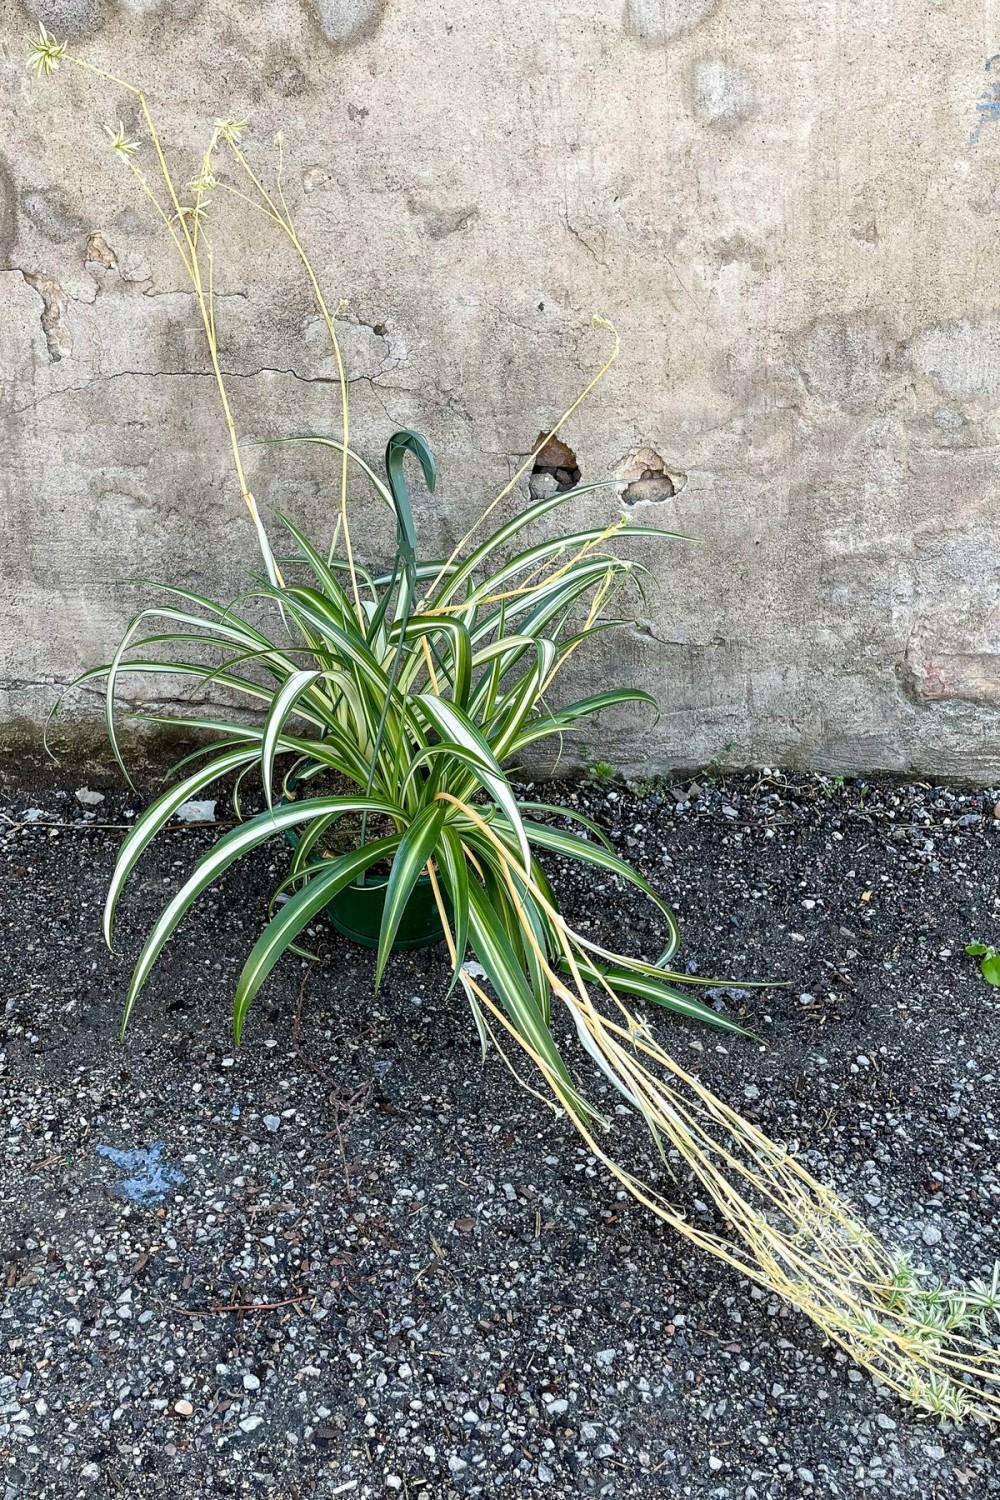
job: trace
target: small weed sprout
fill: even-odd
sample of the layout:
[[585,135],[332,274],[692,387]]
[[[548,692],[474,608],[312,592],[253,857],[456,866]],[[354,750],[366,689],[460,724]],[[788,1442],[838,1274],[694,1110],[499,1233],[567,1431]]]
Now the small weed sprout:
[[1000,987],[1000,951],[990,945],[979,942],[970,942],[965,949],[965,953],[970,956],[978,958],[980,971],[986,982],[993,987]]

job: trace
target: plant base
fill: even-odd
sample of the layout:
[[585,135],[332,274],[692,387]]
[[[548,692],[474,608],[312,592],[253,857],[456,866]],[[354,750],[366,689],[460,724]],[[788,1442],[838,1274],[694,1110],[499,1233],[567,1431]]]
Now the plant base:
[[[377,949],[387,883],[383,877],[368,876],[363,885],[351,885],[339,892],[326,907],[326,915],[336,930],[355,943],[373,949]],[[401,919],[396,938],[392,945],[393,951],[425,948],[441,942],[444,936],[429,878],[424,874],[418,880]]]

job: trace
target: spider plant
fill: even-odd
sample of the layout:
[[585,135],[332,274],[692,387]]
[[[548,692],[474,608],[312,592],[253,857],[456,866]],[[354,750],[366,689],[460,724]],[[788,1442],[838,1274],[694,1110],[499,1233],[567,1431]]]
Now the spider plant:
[[[691,993],[693,984],[714,983],[669,969],[680,935],[671,911],[642,875],[618,856],[597,824],[577,812],[572,832],[545,820],[566,810],[518,796],[504,767],[530,747],[611,706],[654,701],[639,688],[616,688],[550,708],[548,697],[561,667],[592,637],[628,622],[605,612],[638,567],[608,550],[611,540],[672,537],[672,533],[618,519],[519,547],[525,529],[598,485],[545,497],[518,513],[461,558],[443,564],[418,562],[413,511],[403,467],[407,454],[415,456],[431,489],[437,476],[430,448],[416,432],[401,430],[388,439],[384,481],[354,452],[349,457],[396,520],[397,548],[391,566],[380,572],[321,553],[290,519],[282,519],[292,551],[279,559],[283,582],[259,578],[245,600],[227,606],[172,587],[132,621],[113,659],[83,675],[104,680],[108,734],[117,754],[116,691],[126,672],[180,674],[242,700],[250,716],[145,716],[206,731],[213,737],[137,821],[121,848],[105,909],[105,935],[111,944],[117,903],[140,857],[180,805],[222,779],[258,768],[266,809],[218,840],[163,910],[139,955],[125,1002],[123,1028],[160,953],[191,904],[232,864],[293,829],[298,837],[267,922],[245,964],[234,995],[233,1027],[239,1042],[249,1006],[274,965],[324,907],[374,869],[388,866],[375,964],[379,984],[417,880],[429,880],[451,962],[451,985],[464,989],[484,1040],[494,1007],[536,1053],[560,1102],[590,1117],[554,1036],[551,999],[564,974],[717,1026],[736,1028]],[[568,926],[538,856],[548,852],[621,877],[653,903],[664,925],[664,949],[651,963],[611,952]],[[357,846],[331,854],[335,833],[353,816]],[[492,985],[491,999],[464,965],[469,946]],[[252,599],[271,611],[271,631],[247,618]],[[312,435],[301,440],[340,451],[340,439]],[[587,1027],[574,1017],[583,1046],[594,1049]],[[311,789],[332,774],[339,786],[313,794]]]
[[[942,1420],[1000,1420],[1000,1363],[995,1338],[1000,1272],[962,1288],[921,1287],[921,1272],[870,1233],[845,1202],[669,1056],[634,1001],[733,1029],[691,992],[695,980],[670,968],[679,938],[673,915],[640,873],[616,856],[598,826],[577,814],[573,832],[546,821],[556,809],[518,796],[507,769],[524,751],[611,706],[651,702],[639,689],[617,688],[556,707],[553,686],[560,669],[588,640],[620,623],[607,611],[639,568],[613,550],[617,539],[670,535],[617,519],[527,544],[525,529],[595,486],[540,500],[472,543],[545,446],[616,360],[619,344],[445,560],[418,561],[413,511],[403,471],[409,454],[433,488],[435,465],[424,439],[408,429],[389,438],[384,479],[350,446],[348,388],[337,339],[337,310],[329,309],[283,192],[280,138],[275,186],[270,189],[241,146],[243,120],[217,120],[194,180],[178,186],[143,91],[74,55],[42,27],[29,60],[39,77],[71,64],[134,98],[154,155],[151,175],[122,128],[109,131],[112,148],[165,226],[191,285],[219,394],[241,496],[253,523],[265,570],[244,598],[229,606],[175,587],[133,621],[112,660],[84,676],[104,679],[108,730],[117,757],[114,703],[121,674],[182,674],[250,709],[183,719],[211,736],[127,834],[111,881],[104,920],[109,943],[122,888],[145,850],[179,807],[220,778],[259,772],[266,809],[221,837],[165,906],[140,952],[128,990],[123,1025],[171,933],[198,896],[239,860],[290,831],[297,838],[266,925],[242,969],[233,1004],[237,1038],[254,995],[309,921],[371,872],[385,866],[374,970],[380,980],[405,912],[422,880],[430,889],[451,965],[451,991],[462,986],[484,1046],[493,1041],[523,1085],[560,1112],[622,1187],[680,1235],[803,1311],[831,1339],[893,1390]],[[329,337],[340,379],[340,434],[305,437],[334,451],[340,478],[333,542],[324,552],[286,518],[289,554],[276,557],[247,479],[218,351],[208,204],[215,193],[250,201],[298,257]],[[665,946],[653,962],[617,954],[571,928],[543,867],[550,854],[623,878],[653,903],[665,926]],[[563,1038],[572,1034],[659,1146],[664,1172],[648,1181],[623,1166],[606,1146],[610,1125],[576,1079]],[[395,518],[397,545],[391,567],[369,569],[355,553],[347,511],[352,466]],[[689,1216],[673,1199],[681,1183],[706,1195],[718,1217]],[[351,818],[357,835],[345,848],[330,849]],[[530,1082],[516,1072],[518,1054],[535,1069]]]

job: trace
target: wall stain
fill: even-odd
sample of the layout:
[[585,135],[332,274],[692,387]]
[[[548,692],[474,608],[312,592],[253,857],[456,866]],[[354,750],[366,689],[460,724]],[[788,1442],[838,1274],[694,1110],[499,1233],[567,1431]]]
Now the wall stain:
[[86,243],[85,264],[99,264],[105,269],[110,270],[118,267],[118,258],[115,252],[109,245],[103,235],[96,232],[88,235]]
[[369,37],[378,29],[384,16],[385,0],[309,0],[309,7],[328,41],[337,46],[349,45]]
[[982,707],[994,707],[1000,704],[1000,654],[986,652],[936,653],[923,643],[910,641],[907,646],[904,658],[898,669],[898,678],[904,695],[919,706],[943,702],[966,702]]
[[699,119],[709,125],[723,125],[740,121],[754,112],[756,101],[753,85],[749,78],[742,70],[730,67],[717,59],[704,59],[696,63],[693,73],[694,110]]
[[427,235],[433,240],[442,240],[465,229],[480,217],[480,207],[474,202],[447,203],[448,189],[440,189],[433,192],[419,188],[407,195],[407,206],[411,214],[420,220]]
[[4,158],[0,155],[0,266],[7,267],[12,266],[17,224],[17,197],[12,174]]
[[85,226],[83,217],[73,206],[64,193],[54,188],[29,188],[22,193],[20,203],[21,211],[26,219],[48,239],[55,243],[68,243],[82,236]]
[[716,8],[718,0],[627,0],[625,23],[627,29],[641,40],[656,44],[663,44],[701,24]]
[[746,265],[756,272],[763,274],[767,269],[767,258],[763,247],[749,239],[741,233],[736,233],[714,241],[711,248],[713,256],[721,268],[736,264]]
[[986,317],[974,320],[963,318],[927,325],[909,341],[906,352],[911,367],[947,395],[990,403],[1000,402],[1000,318]]
[[187,21],[192,19],[200,7],[202,0],[115,0],[119,7],[136,16],[162,16],[169,21]]
[[33,9],[34,19],[43,25],[61,41],[65,39],[75,41],[91,37],[101,30],[108,20],[108,0],[34,0]]

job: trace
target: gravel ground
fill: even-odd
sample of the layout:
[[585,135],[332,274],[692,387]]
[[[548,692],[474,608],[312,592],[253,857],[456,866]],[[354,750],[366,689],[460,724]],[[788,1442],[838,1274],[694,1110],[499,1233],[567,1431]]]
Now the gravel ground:
[[[72,794],[35,788],[0,801],[0,929],[5,941],[1,1075],[9,1113],[0,1181],[4,1299],[0,1322],[0,1442],[7,1496],[477,1496],[739,1496],[1000,1496],[997,1438],[922,1421],[833,1351],[810,1324],[674,1237],[618,1192],[563,1125],[520,1091],[495,1057],[483,1070],[470,1018],[446,990],[440,951],[397,956],[376,998],[369,956],[317,927],[321,967],[285,960],[258,1001],[239,1053],[227,1040],[227,1000],[267,898],[268,864],[234,874],[190,916],[161,961],[124,1045],[115,1034],[130,958],[161,901],[214,831],[180,826],[147,854],[122,908],[120,957],[108,957],[99,934],[99,909],[121,832],[140,801],[116,791],[86,810]],[[963,944],[1000,935],[1000,793],[758,774],[636,791],[564,785],[555,794],[587,806],[675,903],[685,932],[684,959],[706,971],[791,977],[790,989],[721,997],[761,1038],[747,1042],[662,1018],[660,1029],[680,1060],[850,1195],[868,1221],[938,1274],[980,1274],[1000,1252],[998,1007]],[[652,918],[619,888],[564,880],[573,915],[648,953],[657,947]]]

